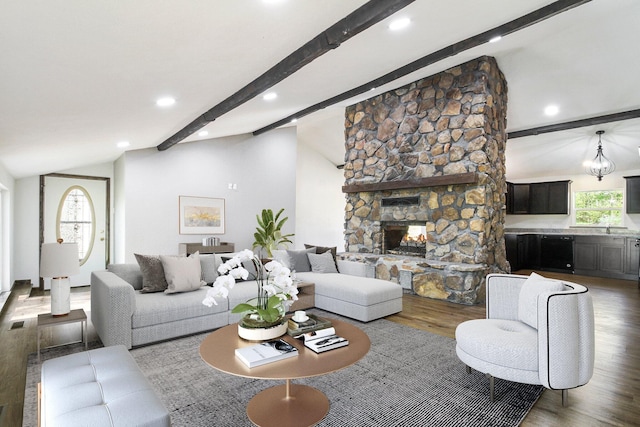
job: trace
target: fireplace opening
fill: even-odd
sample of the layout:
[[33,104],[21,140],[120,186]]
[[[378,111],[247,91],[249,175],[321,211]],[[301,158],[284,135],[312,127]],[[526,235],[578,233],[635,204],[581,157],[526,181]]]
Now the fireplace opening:
[[383,241],[382,250],[384,254],[405,255],[422,257],[426,256],[426,224],[422,222],[400,221],[402,222],[382,222],[382,229]]

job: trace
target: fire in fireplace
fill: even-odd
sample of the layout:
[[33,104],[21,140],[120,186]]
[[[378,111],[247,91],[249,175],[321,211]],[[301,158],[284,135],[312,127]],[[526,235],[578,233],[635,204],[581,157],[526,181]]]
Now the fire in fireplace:
[[382,222],[382,229],[383,241],[382,250],[384,254],[404,255],[424,257],[426,254],[426,227],[425,222],[400,221],[398,222]]

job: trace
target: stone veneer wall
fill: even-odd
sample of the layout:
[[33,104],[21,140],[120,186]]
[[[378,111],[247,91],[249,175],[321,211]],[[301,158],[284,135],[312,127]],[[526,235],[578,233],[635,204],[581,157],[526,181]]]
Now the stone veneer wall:
[[[348,107],[345,124],[346,149],[344,174],[346,195],[345,228],[346,257],[375,264],[376,276],[400,282],[401,272],[411,271],[412,290],[420,295],[469,304],[484,301],[484,279],[487,273],[509,271],[504,242],[505,196],[506,192],[505,163],[507,84],[493,57],[481,57],[451,69]],[[382,242],[381,221],[425,221],[427,231],[427,251],[425,259],[403,259],[390,255],[380,256]],[[382,206],[382,199],[419,195],[419,204],[412,206]],[[434,177],[442,177],[446,183],[432,186],[423,183]],[[459,185],[457,178],[471,175],[475,177],[471,183]],[[358,185],[367,189],[358,192]]]

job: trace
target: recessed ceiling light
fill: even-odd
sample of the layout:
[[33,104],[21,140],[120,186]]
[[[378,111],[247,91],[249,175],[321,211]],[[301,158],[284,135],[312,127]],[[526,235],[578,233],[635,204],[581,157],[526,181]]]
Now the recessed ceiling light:
[[291,121],[291,123],[296,123],[297,121],[296,117],[295,119],[294,117]]
[[263,94],[263,99],[267,101],[274,100],[277,98],[277,93],[273,92],[269,92],[264,95]]
[[555,105],[550,105],[546,107],[545,107],[544,111],[545,115],[549,116],[553,116],[559,113],[559,108]]
[[120,148],[125,148],[130,146],[130,145],[129,141],[121,141],[117,143],[117,147]]
[[209,132],[205,130],[198,132],[198,136],[203,137],[208,135],[209,133]]
[[160,98],[156,101],[156,105],[162,107],[166,107],[175,104],[175,99],[172,97],[162,97],[164,98]]
[[393,31],[395,31],[403,29],[409,26],[411,22],[412,21],[408,18],[400,18],[395,20],[390,23],[388,28]]
[[492,38],[489,40],[490,43],[494,43],[499,41],[503,38],[501,36],[497,36]]

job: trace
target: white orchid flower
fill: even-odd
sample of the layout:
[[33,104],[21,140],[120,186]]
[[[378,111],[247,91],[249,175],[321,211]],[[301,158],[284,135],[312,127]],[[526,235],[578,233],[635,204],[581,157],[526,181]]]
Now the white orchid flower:
[[233,278],[237,280],[238,279],[247,280],[249,273],[244,267],[239,267],[230,271],[229,273]]

